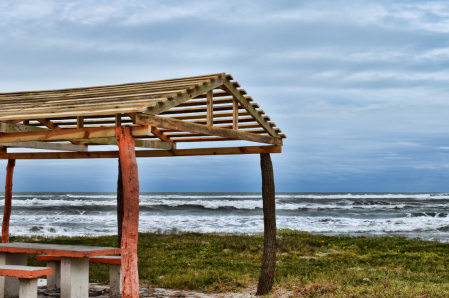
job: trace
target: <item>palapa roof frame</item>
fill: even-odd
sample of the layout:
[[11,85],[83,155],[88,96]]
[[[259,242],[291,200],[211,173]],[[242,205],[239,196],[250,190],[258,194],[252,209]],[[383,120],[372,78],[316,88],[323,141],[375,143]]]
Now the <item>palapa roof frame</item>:
[[[181,156],[230,154],[267,153],[281,153],[283,134],[265,113],[229,74],[218,73],[208,75],[144,82],[92,87],[37,91],[0,93],[0,159],[51,159],[74,158],[118,158],[118,151],[88,151],[88,146],[101,145],[117,145],[115,130],[118,126],[127,125],[131,126],[136,147],[158,149],[164,150],[136,150],[136,157]],[[186,149],[176,149],[176,143],[188,142],[226,141],[243,140],[261,143],[256,146]],[[8,153],[7,147],[16,147],[55,150],[51,152]]]

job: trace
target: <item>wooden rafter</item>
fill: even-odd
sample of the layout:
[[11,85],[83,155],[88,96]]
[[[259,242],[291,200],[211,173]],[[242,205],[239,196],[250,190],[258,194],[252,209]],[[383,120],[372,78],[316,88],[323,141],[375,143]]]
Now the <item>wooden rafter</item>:
[[[0,123],[0,132],[8,132],[8,135],[0,134],[0,142],[10,143],[18,141],[23,142],[51,142],[68,141],[74,144],[83,144],[78,140],[85,140],[86,145],[114,144],[113,140],[105,140],[113,137],[110,132],[113,128],[133,123],[136,128],[137,113],[155,116],[165,119],[165,127],[153,123],[148,132],[135,137],[153,140],[158,138],[162,144],[167,143],[218,140],[247,140],[269,144],[282,144],[281,138],[285,137],[260,107],[247,93],[238,82],[234,81],[231,75],[222,73],[208,75],[147,82],[93,87],[38,91],[0,93],[0,121],[13,123],[22,122],[22,127],[3,129],[7,123]],[[43,144],[28,143],[32,146],[43,146]],[[140,144],[145,148],[149,144]],[[34,131],[42,131],[39,133],[30,133]],[[86,129],[80,132],[75,129]],[[169,121],[173,125],[167,126]]]
[[278,133],[265,121],[260,113],[255,109],[253,107],[247,100],[227,78],[225,78],[224,81],[223,85],[224,89],[234,96],[235,99],[246,109],[249,114],[254,117],[257,122],[272,136],[275,137],[279,137]]
[[[227,155],[248,154],[273,153],[282,153],[282,146],[247,146],[245,147],[209,148],[183,149],[167,150],[140,150],[136,151],[136,157],[140,158],[149,157],[164,157],[187,156]],[[93,151],[89,152],[44,152],[22,153],[0,153],[0,159],[77,159],[100,158],[118,158],[119,154],[118,151]]]

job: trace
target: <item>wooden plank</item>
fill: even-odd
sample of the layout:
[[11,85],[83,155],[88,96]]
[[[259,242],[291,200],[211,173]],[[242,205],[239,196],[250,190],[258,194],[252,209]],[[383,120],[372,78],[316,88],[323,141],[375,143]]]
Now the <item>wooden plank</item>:
[[46,95],[60,95],[58,94],[69,95],[75,93],[79,93],[83,94],[91,92],[91,93],[102,92],[109,92],[115,90],[128,90],[134,88],[141,88],[147,86],[158,86],[173,83],[173,84],[185,82],[200,82],[224,75],[224,73],[220,73],[216,74],[213,74],[180,78],[162,80],[143,82],[132,83],[128,83],[112,85],[108,85],[88,87],[83,87],[60,89],[47,90],[33,91],[26,91],[14,92],[0,93],[0,97],[18,97]]
[[48,119],[44,118],[38,118],[40,119],[35,119],[39,122],[45,126],[51,129],[60,129],[59,126],[54,123]]
[[[84,122],[86,126],[89,125],[115,124],[115,118],[103,119],[87,120]],[[52,122],[64,128],[76,128],[76,121],[64,120],[57,120]],[[233,118],[223,118],[219,117],[213,120],[214,124],[218,124],[231,123],[233,122]],[[239,124],[240,123],[256,122],[253,117],[241,116],[238,120]],[[133,119],[123,119],[122,117],[121,124],[131,124]],[[201,124],[206,124],[206,120],[195,120],[191,122]],[[40,124],[36,122],[32,122],[29,126],[40,126]],[[262,116],[268,121],[270,121],[270,117],[266,115]],[[274,127],[276,126],[274,122],[269,123]],[[248,114],[246,111],[244,113]]]
[[11,211],[12,201],[13,174],[16,161],[15,159],[9,159],[6,169],[7,170],[6,177],[5,188],[5,192],[4,213],[2,223],[2,243],[9,243],[9,227]]
[[[190,100],[188,101],[183,103],[177,106],[176,108],[184,107],[197,106],[206,106],[207,104],[207,100]],[[234,98],[233,97],[223,98],[217,98],[215,95],[217,93],[214,93],[214,101],[214,105],[221,104],[232,104],[234,100]],[[252,100],[254,99],[250,96],[245,96],[246,99],[250,102],[254,101]]]
[[38,131],[48,131],[48,129],[24,125],[22,124],[13,124],[2,122],[0,122],[0,132],[7,133],[23,132]]
[[125,179],[122,179],[123,193],[123,219],[122,230],[121,253],[121,268],[122,298],[134,298],[139,297],[139,284],[137,250],[139,218],[139,184],[138,169],[136,157],[136,152],[134,146],[134,139],[130,127],[125,127],[121,126],[116,128],[116,133],[119,149],[119,160],[122,174]]
[[122,121],[121,114],[116,114],[115,117],[115,126],[118,127],[122,125]]
[[[32,131],[9,133],[4,133],[0,134],[0,143],[11,142],[38,141],[69,141],[77,139],[104,138],[115,136],[115,127],[102,127],[98,128],[90,128],[72,129],[54,130]],[[149,136],[151,133],[149,126],[132,126],[132,133],[134,137],[140,137]]]
[[253,116],[256,120],[271,136],[275,137],[279,137],[278,133],[265,121],[260,113],[255,109],[252,106],[246,99],[229,80],[225,78],[224,81],[223,85],[224,89],[233,95],[236,100]]
[[150,125],[156,127],[166,128],[171,129],[175,129],[181,131],[186,131],[194,133],[201,133],[207,135],[218,136],[230,138],[235,139],[245,140],[276,145],[282,145],[282,140],[279,138],[264,136],[221,128],[209,127],[203,125],[172,119],[166,117],[162,117],[150,115],[140,114],[136,114],[136,120],[137,124],[146,125]]
[[195,87],[192,91],[188,92],[184,92],[168,99],[162,102],[160,102],[155,106],[147,108],[143,113],[152,115],[156,115],[171,108],[198,96],[205,93],[210,90],[212,90],[222,85],[225,78],[224,73],[218,77],[214,79],[208,81],[204,83],[200,86]]
[[82,109],[72,109],[67,111],[59,112],[48,112],[48,111],[40,113],[22,113],[18,115],[4,115],[0,116],[0,121],[3,121],[13,119],[33,119],[42,117],[45,118],[62,118],[69,117],[69,119],[78,116],[96,116],[94,118],[98,118],[98,116],[107,116],[114,115],[117,113],[128,113],[141,112],[146,110],[148,108],[145,106],[139,106],[137,107],[133,107],[115,108],[95,110],[93,109],[88,110]]
[[[136,151],[136,157],[140,158],[149,157],[163,157],[186,156],[197,156],[220,155],[256,154],[265,153],[282,153],[282,146],[247,146],[245,147],[209,148],[181,149],[169,150],[140,150]],[[91,151],[89,152],[43,152],[21,153],[0,153],[0,159],[77,159],[100,158],[112,158],[117,159],[119,155],[118,151]]]
[[[172,142],[165,142],[157,140],[145,140],[135,139],[135,147],[143,148],[164,149],[170,150],[172,149],[176,149],[176,143]],[[108,138],[86,139],[76,139],[76,141],[79,141],[87,144],[100,145],[118,145],[117,141],[115,137],[112,137]],[[19,144],[21,143],[16,143]]]
[[[199,119],[207,119],[207,114],[203,113],[205,114],[189,114],[183,115],[167,116],[167,118],[177,119],[180,120]],[[223,112],[213,113],[213,118],[228,117],[233,117],[233,113],[232,111],[230,112]],[[238,114],[240,116],[246,116],[251,114],[245,110],[246,111],[239,111]],[[264,110],[259,110],[257,111],[261,114],[265,114]]]
[[[215,91],[214,94],[214,98],[220,97],[231,96],[231,94],[226,91]],[[197,98],[195,99],[203,98],[207,98],[207,94],[205,93],[200,95],[194,98]],[[241,93],[242,95],[246,95],[247,93],[248,92],[244,89],[238,89]]]
[[34,141],[29,141],[25,142],[16,142],[4,143],[0,143],[0,146],[10,147],[17,148],[27,148],[40,149],[51,150],[70,151],[74,151],[81,152],[88,151],[88,147],[84,145],[65,144],[61,143],[40,142]]
[[151,132],[157,137],[161,140],[165,142],[173,142],[173,140],[159,129],[157,127],[151,126]]
[[234,99],[233,102],[233,130],[238,130],[238,101]]
[[213,91],[211,90],[207,92],[207,126],[212,126],[213,124]]
[[84,117],[82,116],[77,116],[77,128],[80,129],[78,128],[83,128],[84,126]]

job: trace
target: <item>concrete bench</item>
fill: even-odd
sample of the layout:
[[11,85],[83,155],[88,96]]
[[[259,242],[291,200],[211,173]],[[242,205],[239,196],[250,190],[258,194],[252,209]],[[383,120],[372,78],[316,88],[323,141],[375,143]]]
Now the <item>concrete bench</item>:
[[[53,269],[46,267],[35,267],[16,265],[0,265],[0,276],[5,277],[11,277],[18,278],[20,283],[19,290],[19,298],[37,298],[37,283],[38,277],[45,276],[53,274]],[[6,288],[4,292],[6,297],[13,297],[16,295],[15,289],[11,289]],[[10,293],[11,290],[15,293]]]
[[[89,263],[96,263],[109,264],[110,288],[110,295],[121,295],[121,256],[95,256],[93,257],[89,257]],[[47,262],[47,266],[53,268],[54,274],[47,277],[47,289],[51,291],[55,290],[60,287],[61,256],[42,255],[38,255],[37,260]]]

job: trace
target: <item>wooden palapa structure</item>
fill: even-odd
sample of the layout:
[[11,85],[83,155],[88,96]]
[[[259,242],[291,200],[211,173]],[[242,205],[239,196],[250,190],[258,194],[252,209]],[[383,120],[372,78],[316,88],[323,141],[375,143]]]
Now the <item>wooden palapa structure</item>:
[[[137,245],[139,210],[139,184],[136,157],[159,157],[244,154],[261,154],[265,233],[265,247],[258,294],[263,294],[270,290],[274,277],[275,253],[274,180],[269,153],[281,153],[282,141],[285,137],[265,113],[229,74],[218,73],[208,75],[156,81],[71,89],[0,93],[0,159],[8,159],[5,193],[5,204],[2,228],[2,242],[9,242],[9,221],[11,209],[13,170],[17,159],[64,159],[119,158],[118,208],[119,240],[121,244],[123,297],[138,297],[139,287],[137,268]],[[183,142],[206,142],[241,140],[259,143],[253,146],[185,149],[176,149],[176,144]],[[8,153],[7,148],[28,148],[53,150],[49,152],[30,152]],[[89,151],[88,146],[117,145],[118,151],[102,150]]]

